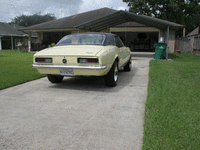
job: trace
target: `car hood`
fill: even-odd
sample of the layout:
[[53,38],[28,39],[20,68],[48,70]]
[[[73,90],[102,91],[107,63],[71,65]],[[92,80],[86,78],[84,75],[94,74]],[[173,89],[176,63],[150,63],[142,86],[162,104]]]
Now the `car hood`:
[[40,55],[49,56],[58,56],[62,55],[73,56],[96,56],[97,53],[103,49],[103,46],[86,45],[70,45],[68,46],[57,46],[50,48],[48,48],[36,53],[35,56],[42,56]]

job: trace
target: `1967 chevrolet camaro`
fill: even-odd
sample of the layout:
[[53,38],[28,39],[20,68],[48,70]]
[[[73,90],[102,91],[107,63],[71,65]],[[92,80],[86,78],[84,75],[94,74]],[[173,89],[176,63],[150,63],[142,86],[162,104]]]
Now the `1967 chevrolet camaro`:
[[125,71],[131,71],[131,56],[130,49],[124,45],[118,36],[114,34],[108,33],[96,33],[81,33],[68,35],[64,37],[57,43],[55,47],[45,49],[41,51],[36,53],[33,58],[33,67],[37,69],[41,74],[47,74],[49,81],[53,83],[57,83],[62,82],[64,76],[103,76],[106,86],[116,86],[117,81],[118,77],[118,69],[123,67]]

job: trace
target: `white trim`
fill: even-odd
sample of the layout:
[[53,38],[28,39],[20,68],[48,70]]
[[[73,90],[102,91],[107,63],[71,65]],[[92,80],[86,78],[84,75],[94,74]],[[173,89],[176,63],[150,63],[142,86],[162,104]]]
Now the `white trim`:
[[124,27],[126,28],[122,27],[111,27],[110,30],[112,32],[159,32],[160,30],[156,28],[150,27]]

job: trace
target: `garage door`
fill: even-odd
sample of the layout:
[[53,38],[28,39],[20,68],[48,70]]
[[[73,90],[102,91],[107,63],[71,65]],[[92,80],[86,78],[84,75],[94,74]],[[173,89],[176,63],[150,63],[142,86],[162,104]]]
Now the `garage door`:
[[158,42],[158,38],[159,34],[158,32],[111,32],[118,35],[127,47],[130,47],[131,51],[134,52],[154,52],[155,50],[154,45]]

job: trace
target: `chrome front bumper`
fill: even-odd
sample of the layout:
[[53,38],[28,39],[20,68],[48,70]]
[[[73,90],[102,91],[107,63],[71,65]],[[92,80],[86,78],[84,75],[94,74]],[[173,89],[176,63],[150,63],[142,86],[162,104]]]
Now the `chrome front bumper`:
[[56,65],[39,65],[33,64],[32,67],[35,68],[46,68],[61,69],[84,69],[99,70],[103,70],[107,68],[107,66],[70,66]]

